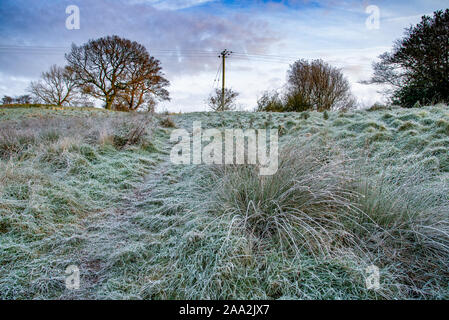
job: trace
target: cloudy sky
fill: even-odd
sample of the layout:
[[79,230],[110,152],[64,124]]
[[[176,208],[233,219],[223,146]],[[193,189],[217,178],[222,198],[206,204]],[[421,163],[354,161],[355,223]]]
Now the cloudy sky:
[[[300,58],[311,59],[320,58],[342,69],[352,86],[352,90],[363,107],[383,99],[376,87],[358,84],[360,80],[368,79],[372,71],[371,65],[378,55],[391,49],[393,41],[401,37],[405,28],[420,21],[421,16],[448,7],[447,0],[402,0],[398,1],[378,0],[367,1],[359,0],[283,0],[273,1],[251,0],[246,1],[218,0],[0,0],[0,96],[24,94],[30,81],[39,78],[40,73],[54,64],[64,65],[64,56],[72,43],[81,44],[91,39],[114,34],[137,41],[146,46],[150,54],[161,60],[164,72],[171,83],[170,90],[172,101],[158,105],[158,110],[183,111],[206,111],[205,99],[219,83],[215,79],[220,66],[219,52],[226,48],[235,52],[227,61],[227,85],[240,93],[238,103],[242,109],[253,109],[262,91],[283,88],[289,64]],[[66,28],[67,13],[65,8],[74,4],[80,9],[80,30],[70,30]],[[380,16],[378,28],[374,24],[373,8],[378,10]]]

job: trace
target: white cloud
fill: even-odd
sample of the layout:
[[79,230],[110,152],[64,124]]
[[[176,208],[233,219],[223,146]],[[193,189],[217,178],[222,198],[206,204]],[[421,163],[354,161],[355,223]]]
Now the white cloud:
[[[214,0],[146,0],[146,2],[148,2],[154,7],[158,9],[167,10],[177,10],[184,9],[201,5],[206,3],[216,1]],[[138,1],[141,2],[143,1]]]

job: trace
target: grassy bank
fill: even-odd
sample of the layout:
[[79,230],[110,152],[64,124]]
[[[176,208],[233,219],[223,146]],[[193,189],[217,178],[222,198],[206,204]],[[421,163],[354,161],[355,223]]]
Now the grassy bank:
[[[276,114],[236,112],[171,115],[174,125],[192,130],[192,121],[201,121],[204,128],[280,128],[281,151],[279,172],[270,177],[259,177],[257,168],[249,166],[175,166],[168,161],[169,133],[173,124],[164,117],[149,118],[145,116],[87,110],[0,109],[0,290],[2,298],[223,299],[346,299],[449,298],[449,148],[449,111],[444,105],[417,109],[389,109],[322,114],[313,112]],[[75,291],[64,289],[65,269],[70,264],[79,265],[81,272],[81,290]],[[366,268],[372,264],[380,269],[380,290],[368,290],[365,284]]]

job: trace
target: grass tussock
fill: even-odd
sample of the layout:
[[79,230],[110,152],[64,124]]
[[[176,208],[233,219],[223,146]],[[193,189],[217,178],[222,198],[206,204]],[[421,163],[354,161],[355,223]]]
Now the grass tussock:
[[215,200],[224,211],[223,213],[237,219],[241,225],[250,235],[262,240],[276,241],[287,252],[293,250],[293,254],[297,254],[306,247],[308,252],[325,256],[329,254],[334,240],[355,241],[342,229],[342,221],[348,217],[355,214],[355,209],[350,200],[354,196],[352,191],[346,188],[351,184],[352,178],[347,172],[345,164],[347,159],[343,156],[338,157],[334,151],[325,146],[313,145],[304,145],[299,149],[296,142],[283,150],[278,172],[274,176],[263,177],[259,175],[258,168],[249,166],[237,167],[232,168],[226,167],[221,168],[217,181],[221,181],[217,193],[218,198]]

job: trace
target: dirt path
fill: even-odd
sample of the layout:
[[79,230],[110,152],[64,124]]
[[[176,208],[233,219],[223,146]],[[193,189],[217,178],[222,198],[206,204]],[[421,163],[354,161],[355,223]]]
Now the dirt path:
[[[80,270],[80,289],[75,291],[66,290],[62,298],[70,299],[137,298],[126,296],[110,296],[109,287],[111,282],[120,287],[121,283],[125,288],[120,288],[116,291],[126,291],[126,285],[127,279],[126,268],[132,267],[135,260],[133,256],[138,255],[139,251],[154,240],[154,235],[145,224],[139,222],[139,217],[146,216],[152,213],[147,210],[151,207],[157,208],[159,204],[157,200],[153,200],[153,195],[158,193],[158,187],[168,182],[167,173],[172,166],[169,157],[170,145],[167,141],[164,145],[159,161],[145,178],[143,183],[139,187],[123,197],[122,205],[99,213],[89,217],[84,221],[85,235],[85,241],[71,256],[74,265],[78,266]],[[157,233],[161,230],[152,230]]]

